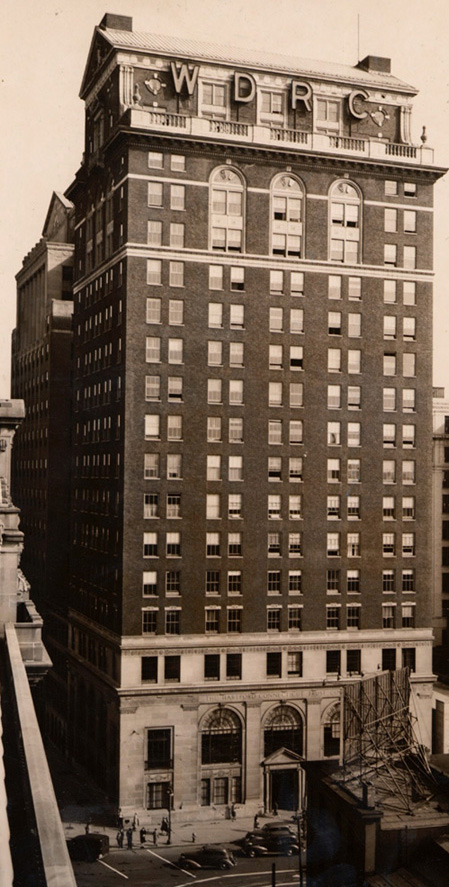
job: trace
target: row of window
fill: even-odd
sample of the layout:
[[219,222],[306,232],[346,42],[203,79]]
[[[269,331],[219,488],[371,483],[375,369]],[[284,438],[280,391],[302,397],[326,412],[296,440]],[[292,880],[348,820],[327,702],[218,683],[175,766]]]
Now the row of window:
[[[327,480],[331,483],[342,481],[341,460],[338,458],[329,458],[327,461]],[[414,460],[404,460],[401,464],[402,482],[406,484],[414,484],[416,480],[416,464]],[[396,483],[397,464],[394,460],[383,460],[382,473],[383,483]]]
[[[166,594],[181,594],[181,572],[177,570],[168,570],[162,574],[154,569],[143,573],[143,595],[152,597],[159,595],[159,586],[161,581]],[[220,595],[225,585],[227,594],[240,594],[242,590],[242,571],[230,571],[223,573],[219,570],[206,570],[205,579],[205,594],[210,595]],[[357,569],[348,569],[344,572],[338,569],[333,568],[326,571],[326,594],[340,594],[344,589],[350,594],[361,594],[361,571]],[[382,593],[395,593],[397,583],[400,591],[406,593],[415,592],[415,570],[408,568],[398,571],[399,583],[394,569],[386,569],[382,571]],[[295,569],[285,572],[286,586],[285,590],[291,595],[303,594],[302,571]],[[268,570],[267,575],[267,591],[273,593],[282,593],[282,575],[280,570]],[[220,534],[207,533],[207,557],[220,557]],[[238,556],[241,552],[241,533],[228,535],[227,552],[229,556]],[[268,534],[268,557],[281,554],[281,534]],[[297,543],[288,536],[289,553],[297,554],[289,548]]]
[[[210,181],[209,216],[209,249],[219,252],[241,253],[245,251],[245,238],[246,190],[244,180],[239,171],[228,166],[219,168],[213,172]],[[298,259],[304,255],[303,237],[305,215],[304,204],[305,189],[299,178],[281,172],[272,180],[270,191],[270,254]],[[329,193],[329,256],[332,261],[354,264],[360,261],[362,210],[362,196],[357,186],[347,181],[337,181],[332,184]],[[184,211],[186,207],[186,186],[182,184],[166,183],[155,179],[148,182],[147,203],[152,210],[161,209],[167,204],[172,211]],[[401,227],[406,234],[415,234],[417,229],[417,210],[403,210]],[[387,208],[384,217],[384,228],[387,233],[398,231],[399,210],[394,208]],[[155,218],[149,221],[149,234],[151,245],[162,246],[162,223]],[[416,246],[404,245],[403,250],[403,266],[408,269],[416,267]],[[385,244],[384,263],[388,265],[396,265],[398,261],[398,244]]]
[[[360,630],[362,626],[362,605],[353,603],[344,608],[338,604],[326,604],[326,630],[354,629]],[[300,631],[302,627],[302,606],[288,605],[285,620],[283,607],[269,604],[266,611],[266,632]],[[415,628],[415,603],[407,603],[401,605],[401,624],[397,625],[396,604],[382,604],[382,629]],[[181,608],[170,607],[164,609],[164,630],[166,635],[181,635]],[[205,608],[205,634],[219,634],[222,627],[221,607],[215,606]],[[242,623],[243,607],[226,607],[226,633],[242,633]],[[147,608],[142,610],[142,634],[158,634],[159,608]],[[343,624],[343,613],[345,613],[345,624]]]
[[[403,532],[399,539],[400,547],[399,551],[395,532],[386,532],[382,534],[382,553],[384,557],[394,556],[400,554],[404,557],[415,556],[415,532]],[[342,533],[333,531],[327,533],[327,557],[340,557],[342,554]],[[347,533],[347,557],[360,556],[361,550],[361,542],[359,533]]]

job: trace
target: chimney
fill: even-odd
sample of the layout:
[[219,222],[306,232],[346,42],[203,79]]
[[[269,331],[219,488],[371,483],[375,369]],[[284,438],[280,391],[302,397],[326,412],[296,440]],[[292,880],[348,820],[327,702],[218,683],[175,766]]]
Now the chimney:
[[359,61],[356,67],[374,73],[391,73],[391,59],[383,57],[379,57],[371,55],[367,55],[362,61]]
[[106,13],[100,23],[99,27],[103,29],[108,29],[124,31],[132,31],[132,17],[108,13]]

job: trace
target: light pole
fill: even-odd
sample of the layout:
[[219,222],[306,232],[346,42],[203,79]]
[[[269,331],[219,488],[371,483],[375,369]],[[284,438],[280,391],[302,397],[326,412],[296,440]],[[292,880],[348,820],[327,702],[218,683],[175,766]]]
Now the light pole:
[[172,804],[173,792],[170,788],[168,791],[168,831],[167,844],[170,845],[171,843],[171,816]]

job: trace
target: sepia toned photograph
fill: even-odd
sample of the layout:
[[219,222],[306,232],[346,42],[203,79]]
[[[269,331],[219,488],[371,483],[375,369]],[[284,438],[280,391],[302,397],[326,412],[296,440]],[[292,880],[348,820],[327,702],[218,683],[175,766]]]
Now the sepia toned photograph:
[[217,885],[227,887],[445,887],[449,882],[449,120],[449,12],[441,0],[264,0],[123,0],[111,9],[96,0],[4,1],[0,57],[2,114],[0,312],[0,887],[84,887]]

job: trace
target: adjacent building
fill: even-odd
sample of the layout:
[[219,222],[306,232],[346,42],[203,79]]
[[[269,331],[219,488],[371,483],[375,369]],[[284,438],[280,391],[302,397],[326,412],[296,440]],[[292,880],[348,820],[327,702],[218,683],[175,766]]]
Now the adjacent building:
[[68,660],[68,752],[91,770],[125,810],[170,809],[178,817],[236,806],[296,809],[302,802],[302,761],[339,758],[341,686],[380,671],[408,665],[412,676],[412,708],[419,721],[423,743],[430,747],[432,674],[431,582],[432,338],[432,189],[443,170],[434,165],[432,149],[412,144],[410,122],[414,88],[390,74],[390,60],[369,55],[354,68],[135,32],[129,17],[106,14],[94,35],[80,91],[86,108],[85,154],[66,197],[74,206],[72,501]]
[[48,733],[61,748],[65,746],[66,722],[66,690],[67,608],[71,451],[71,398],[72,344],[73,206],[61,193],[53,192],[41,238],[25,258],[17,275],[17,317],[12,342],[12,396],[26,401],[26,415],[15,437],[12,482],[14,499],[21,512],[21,528],[27,539],[21,564],[33,590],[33,597],[45,618],[44,637],[54,666],[47,675],[46,716]]

